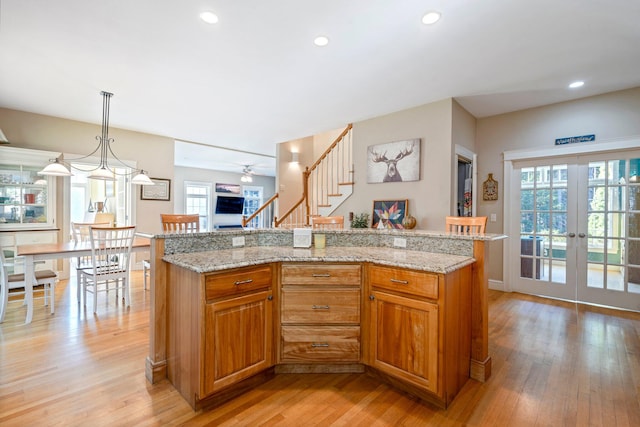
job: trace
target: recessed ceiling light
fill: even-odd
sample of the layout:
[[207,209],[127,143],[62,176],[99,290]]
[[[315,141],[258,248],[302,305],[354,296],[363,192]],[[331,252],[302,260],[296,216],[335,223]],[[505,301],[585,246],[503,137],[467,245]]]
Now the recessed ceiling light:
[[427,13],[423,16],[422,21],[424,24],[429,25],[433,24],[440,20],[441,16],[442,15],[438,12],[433,11]]
[[582,87],[584,85],[584,81],[576,81],[569,84],[569,88],[573,89],[576,88]]
[[218,17],[215,13],[208,11],[206,11],[199,14],[200,18],[205,22],[211,24],[217,23],[218,21]]
[[329,42],[329,41],[328,37],[324,36],[319,36],[314,39],[314,44],[318,46],[326,46]]

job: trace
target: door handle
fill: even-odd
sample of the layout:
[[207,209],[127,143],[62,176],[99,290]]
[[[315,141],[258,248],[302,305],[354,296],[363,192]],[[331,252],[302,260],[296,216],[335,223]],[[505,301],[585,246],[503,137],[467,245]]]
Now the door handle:
[[577,235],[575,233],[571,232],[572,233],[568,233],[568,237],[573,238]]
[[586,234],[584,233],[580,233],[577,235],[581,238],[587,237],[586,236]]

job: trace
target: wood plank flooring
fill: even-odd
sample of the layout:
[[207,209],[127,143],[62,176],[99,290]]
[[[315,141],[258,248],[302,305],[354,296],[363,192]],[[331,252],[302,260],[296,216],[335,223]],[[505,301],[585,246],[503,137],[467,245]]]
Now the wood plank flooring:
[[144,377],[144,360],[148,353],[149,292],[143,290],[141,273],[135,272],[131,308],[115,304],[115,296],[99,295],[98,315],[76,304],[75,280],[59,282],[56,291],[56,313],[52,316],[37,300],[32,324],[24,326],[25,309],[18,300],[10,302],[5,322],[0,325],[0,426],[151,426],[167,425],[214,426],[587,426],[640,426],[640,314],[579,305],[512,293],[490,292],[490,353],[493,359],[493,376],[483,384],[470,379],[447,410],[439,410],[362,374],[283,374],[216,409],[194,412],[167,381],[151,386]]

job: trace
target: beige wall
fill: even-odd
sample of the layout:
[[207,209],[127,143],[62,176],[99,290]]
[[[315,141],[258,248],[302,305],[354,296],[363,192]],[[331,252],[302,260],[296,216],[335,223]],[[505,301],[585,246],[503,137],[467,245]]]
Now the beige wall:
[[[276,150],[277,162],[276,187],[279,194],[278,203],[278,213],[275,215],[279,217],[283,214],[295,204],[301,198],[303,190],[302,181],[302,172],[307,167],[311,167],[314,163],[345,129],[343,128],[328,131],[312,136],[285,142],[278,144]],[[299,162],[296,164],[290,162],[291,158],[291,152],[299,152]]]
[[[0,108],[0,127],[13,147],[86,155],[95,149],[98,143],[95,137],[101,133],[101,126],[77,121]],[[113,138],[112,148],[118,157],[124,160],[137,161],[137,167],[144,168],[151,177],[173,179],[174,157],[174,141],[170,138],[113,128],[110,128],[109,136]],[[173,212],[173,199],[169,201],[140,201],[139,189],[136,185],[135,207],[136,219],[131,222],[137,225],[139,231],[154,233],[161,231],[158,219],[160,213]],[[59,203],[57,214],[58,221],[64,220],[62,204]],[[59,192],[58,201],[63,200],[64,187],[58,184]],[[59,183],[66,180],[59,178]]]
[[[349,212],[371,212],[373,200],[409,199],[409,212],[418,219],[418,228],[436,230],[443,229],[445,216],[452,212],[452,198],[453,166],[456,144],[476,153],[478,157],[478,193],[475,198],[478,216],[496,214],[497,222],[488,222],[488,233],[503,233],[503,167],[502,152],[523,149],[545,149],[554,147],[555,138],[595,133],[598,141],[602,141],[640,135],[640,88],[627,90],[485,118],[476,119],[454,100],[448,99],[356,123],[353,128],[355,180],[354,194],[335,213],[347,217]],[[421,180],[415,182],[370,184],[366,183],[366,149],[370,145],[417,137],[422,139]],[[490,280],[502,281],[503,242],[491,242]],[[493,173],[499,184],[499,201],[482,201],[482,183],[489,173]]]
[[[417,218],[417,229],[444,229],[444,216],[449,214],[451,195],[449,182],[452,175],[452,151],[451,147],[452,131],[452,99],[446,99],[441,101],[356,123],[353,124],[354,194],[335,213],[348,217],[349,212],[360,213],[371,213],[374,200],[409,200],[409,213]],[[420,180],[411,182],[367,184],[367,147],[372,145],[414,138],[421,138],[421,153]]]
[[[497,214],[497,222],[488,224],[488,233],[503,233],[503,204],[506,200],[504,195],[503,152],[524,149],[553,149],[556,138],[590,134],[595,134],[598,142],[640,135],[640,87],[602,95],[494,116],[477,120],[476,150],[478,155],[478,178],[480,184],[487,179],[488,173],[493,173],[494,178],[499,182],[499,200],[492,202],[479,200],[477,215],[489,215],[493,213]],[[493,242],[491,248],[490,279],[502,280],[502,243]]]

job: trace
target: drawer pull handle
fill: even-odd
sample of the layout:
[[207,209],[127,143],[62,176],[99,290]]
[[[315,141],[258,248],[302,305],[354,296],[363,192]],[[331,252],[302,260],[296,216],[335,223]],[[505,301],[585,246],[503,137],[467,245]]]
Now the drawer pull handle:
[[312,274],[312,277],[317,278],[327,278],[331,277],[331,275],[327,273],[323,273],[325,274]]
[[405,280],[391,279],[389,280],[393,283],[401,284],[405,284],[405,285],[409,283],[409,282]]
[[246,279],[248,280],[236,281],[234,283],[236,286],[246,284],[252,283],[254,281],[251,279]]
[[328,305],[312,305],[312,309],[316,310],[318,309],[329,310],[330,308],[330,306]]
[[311,346],[312,347],[316,348],[319,347],[329,347],[329,344],[327,343],[312,343]]

